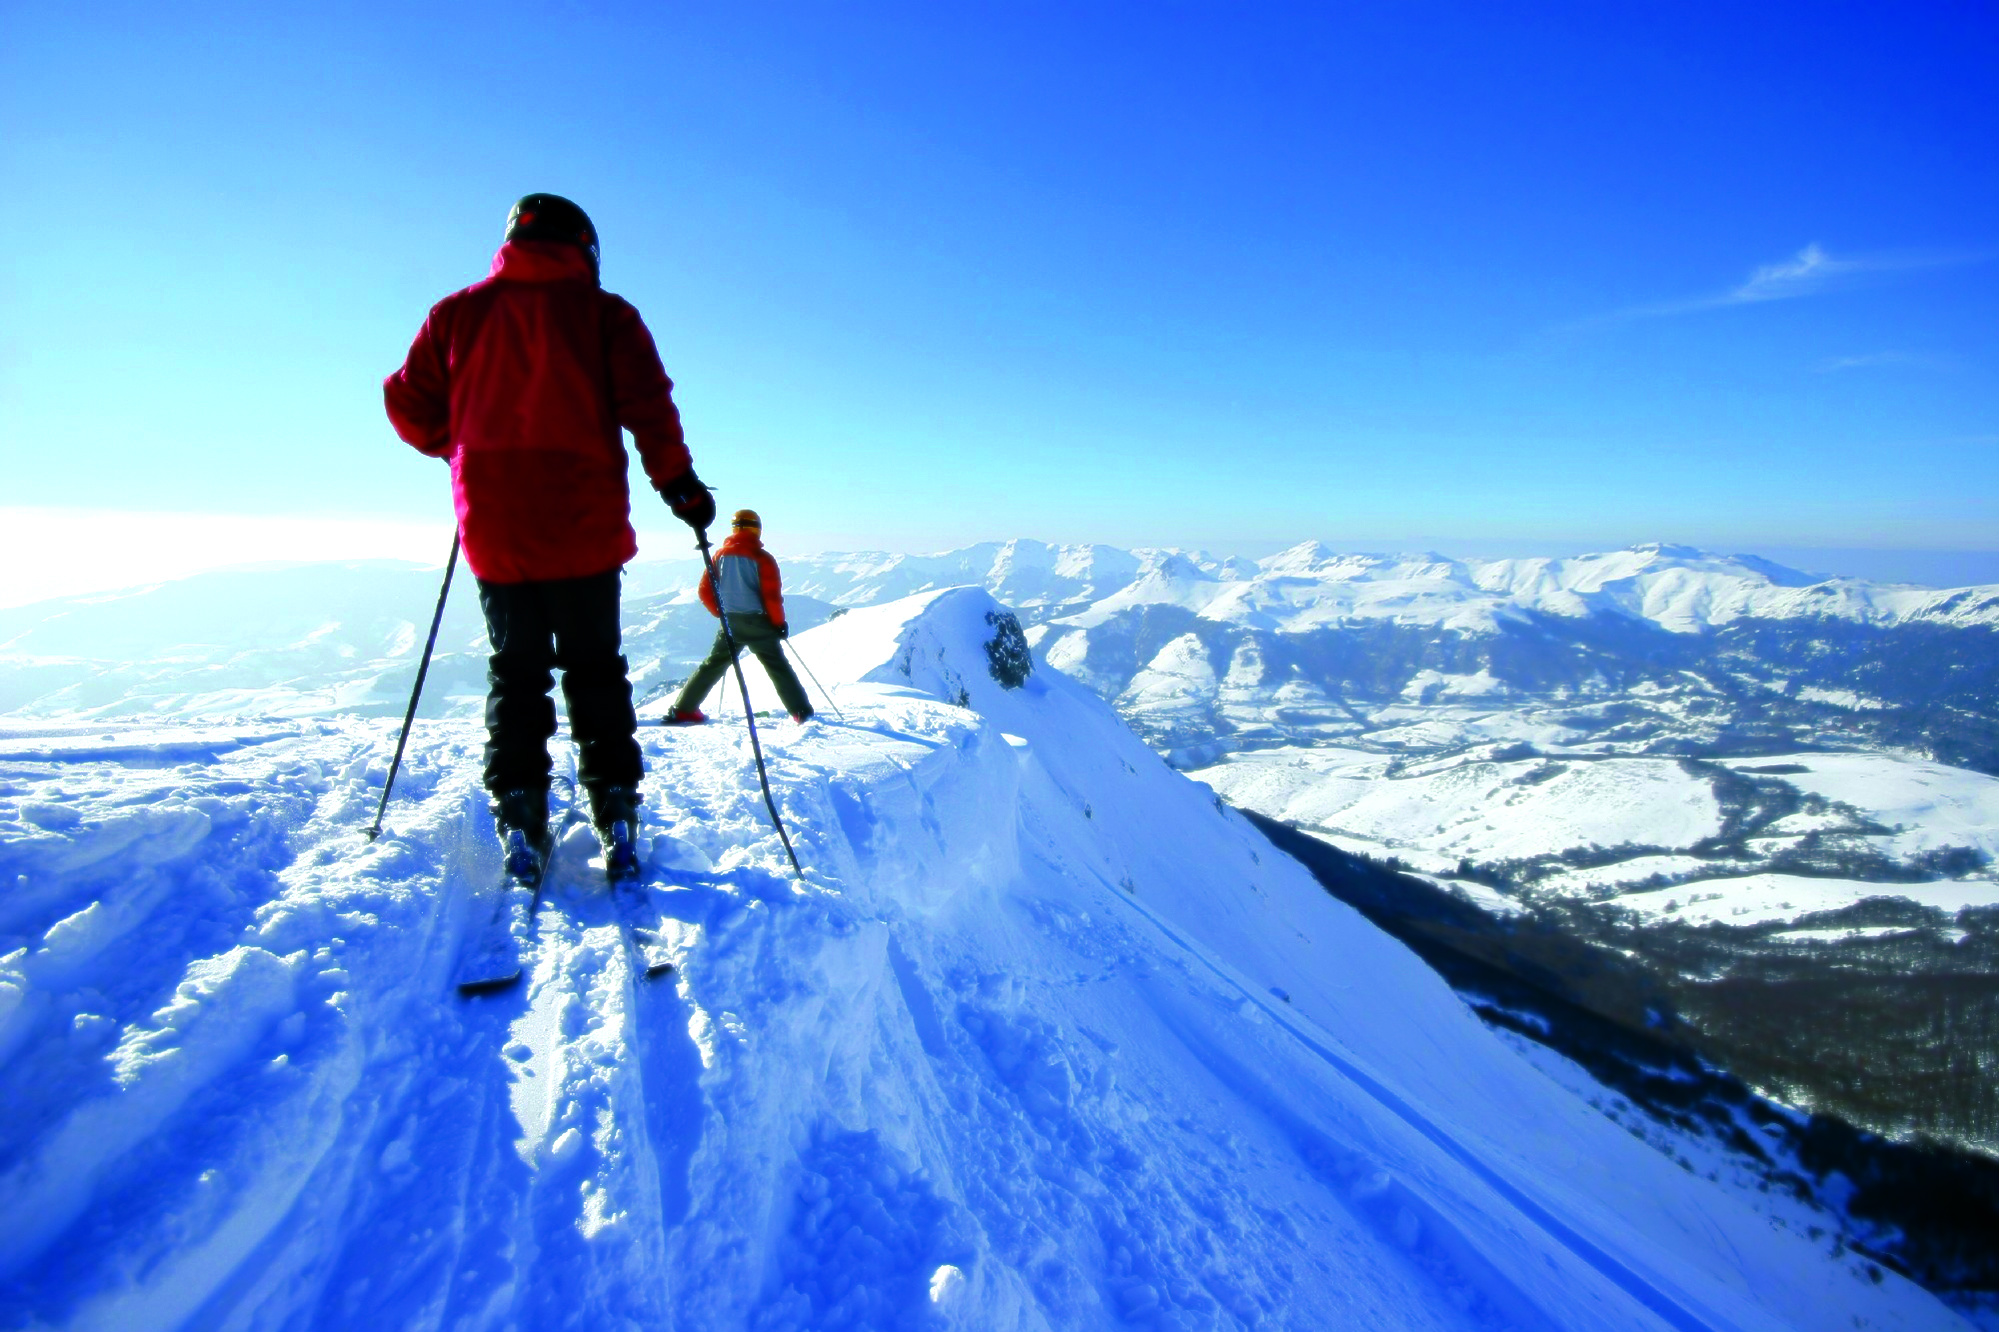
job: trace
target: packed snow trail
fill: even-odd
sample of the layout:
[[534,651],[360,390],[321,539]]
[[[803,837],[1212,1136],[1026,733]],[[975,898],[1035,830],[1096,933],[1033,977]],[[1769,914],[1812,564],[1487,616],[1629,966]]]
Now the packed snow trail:
[[65,1328],[845,1328],[1942,1329],[1964,1325],[1923,1291],[1781,1231],[1603,1119],[1496,1041],[1422,963],[1334,900],[1209,793],[1160,764],[1099,700],[1046,666],[1005,688],[1003,616],[984,592],[959,589],[845,615],[803,637],[848,720],[769,729],[770,780],[807,872],[796,884],[764,810],[739,716],[691,730],[648,729],[643,844],[674,970],[650,981],[636,966],[585,826],[556,847],[525,978],[513,990],[461,1000],[451,987],[460,947],[500,875],[471,723],[419,722],[382,841],[362,840],[394,734],[388,723],[0,731],[0,1100],[0,1326]]

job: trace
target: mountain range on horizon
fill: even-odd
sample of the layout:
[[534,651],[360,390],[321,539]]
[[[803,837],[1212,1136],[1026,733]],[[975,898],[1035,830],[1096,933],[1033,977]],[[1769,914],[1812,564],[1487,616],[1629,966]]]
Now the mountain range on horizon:
[[[805,628],[841,611],[949,586],[977,585],[1014,610],[1047,660],[1090,684],[1160,749],[1186,759],[1348,732],[1365,711],[1417,696],[1597,700],[1618,696],[1688,742],[1706,744],[1792,719],[1859,727],[1890,743],[1922,745],[1943,761],[1999,762],[1989,636],[1999,624],[1999,585],[1948,590],[1813,576],[1759,559],[1658,544],[1576,557],[1467,562],[1434,555],[1346,554],[1309,541],[1255,562],[1182,550],[1050,545],[1021,538],[937,554],[833,553],[782,560],[792,619]],[[406,562],[363,561],[217,573],[0,611],[0,712],[150,712],[216,718],[277,708],[293,714],[397,714],[437,573]],[[641,698],[661,694],[705,652],[713,623],[691,594],[698,565],[692,560],[637,562],[626,573],[626,643]],[[429,708],[470,710],[483,692],[484,633],[473,598],[460,589],[446,609]],[[1692,689],[1707,700],[1691,712],[1673,702]]]
[[[1312,538],[1256,560],[1175,546],[1126,548],[1103,544],[1058,544],[1018,537],[925,554],[877,551],[844,551],[785,556],[786,588],[838,606],[863,605],[935,588],[967,584],[983,586],[1033,623],[1128,592],[1123,604],[1200,597],[1187,586],[1251,584],[1279,579],[1320,585],[1321,619],[1388,617],[1414,622],[1467,609],[1476,617],[1535,612],[1577,617],[1605,610],[1645,618],[1682,631],[1743,617],[1780,618],[1820,615],[1882,623],[1927,619],[1959,624],[1999,622],[1999,582],[1952,588],[1804,572],[1754,554],[1720,554],[1689,545],[1655,542],[1573,556],[1459,558],[1433,552],[1341,551]],[[392,559],[309,562],[274,561],[0,609],[0,651],[8,650],[20,627],[56,608],[125,601],[179,582],[273,575],[306,568],[421,570],[430,566]],[[650,596],[689,583],[699,561],[692,557],[636,561],[626,569],[626,596]],[[1229,588],[1209,595],[1219,617],[1237,613],[1245,593]]]

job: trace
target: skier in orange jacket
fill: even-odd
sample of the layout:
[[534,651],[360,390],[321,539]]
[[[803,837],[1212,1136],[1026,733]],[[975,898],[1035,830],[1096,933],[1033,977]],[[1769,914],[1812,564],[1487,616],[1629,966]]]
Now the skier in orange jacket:
[[781,641],[788,635],[777,563],[761,544],[761,519],[755,511],[743,508],[733,516],[731,535],[723,542],[713,562],[714,576],[704,573],[698,590],[701,601],[716,617],[728,613],[728,632],[718,631],[712,650],[681,690],[665,723],[671,725],[697,724],[707,720],[699,705],[732,664],[731,635],[736,653],[746,648],[763,664],[783,704],[795,721],[803,723],[813,715],[813,707],[783,652]]

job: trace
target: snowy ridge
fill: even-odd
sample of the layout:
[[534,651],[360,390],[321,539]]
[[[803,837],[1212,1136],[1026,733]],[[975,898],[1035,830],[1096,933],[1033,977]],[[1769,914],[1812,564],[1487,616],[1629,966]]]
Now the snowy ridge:
[[6,734],[0,840],[0,1083],[0,1324],[55,1327],[1300,1328],[1961,1328],[1926,1292],[1781,1230],[1620,1131],[1494,1039],[1426,967],[1337,902],[1201,787],[1163,767],[1092,693],[1044,666],[1010,689],[989,668],[1004,613],[982,590],[958,589],[846,614],[798,640],[847,719],[768,729],[772,778],[809,878],[789,881],[736,725],[649,734],[644,833],[678,965],[662,982],[636,977],[580,828],[559,849],[530,979],[516,992],[461,1003],[448,990],[462,925],[498,869],[468,722],[423,722],[383,841],[359,842],[387,756],[387,723],[294,721],[193,733],[17,724]]

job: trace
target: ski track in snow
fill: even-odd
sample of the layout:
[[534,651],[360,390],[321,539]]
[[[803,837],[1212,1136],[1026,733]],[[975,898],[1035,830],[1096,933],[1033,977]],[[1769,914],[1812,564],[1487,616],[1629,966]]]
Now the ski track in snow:
[[635,969],[585,827],[572,826],[556,851],[526,977],[514,990],[462,1000],[450,988],[460,942],[500,874],[472,724],[420,722],[381,841],[363,842],[394,734],[377,721],[143,730],[49,726],[0,733],[0,1051],[0,1326],[43,1328],[1224,1328],[1571,1329],[1955,1328],[1959,1319],[1897,1277],[1876,1283],[1768,1226],[1561,1092],[1484,1030],[1434,976],[1146,750],[1098,700],[1044,668],[1014,692],[983,676],[984,593],[948,592],[851,615],[802,637],[848,718],[766,732],[772,784],[808,874],[794,883],[768,823],[740,725],[645,732],[647,890],[662,912],[676,967],[656,980]]

